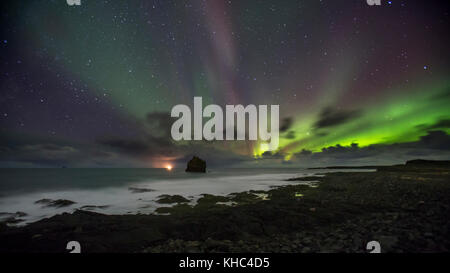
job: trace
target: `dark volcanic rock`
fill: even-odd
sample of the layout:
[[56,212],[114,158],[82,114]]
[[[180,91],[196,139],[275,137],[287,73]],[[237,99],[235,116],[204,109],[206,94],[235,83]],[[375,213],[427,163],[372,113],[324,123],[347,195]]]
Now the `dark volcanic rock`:
[[286,179],[285,181],[317,181],[321,178],[317,176],[309,176],[307,177],[298,177]]
[[42,199],[35,201],[35,204],[48,204],[53,201],[50,199],[45,198],[43,199]]
[[206,171],[206,162],[198,157],[194,156],[188,163],[187,165],[186,172],[200,172],[205,173]]
[[19,219],[26,216],[27,216],[27,214],[23,212],[17,211],[19,212],[14,213],[0,212],[0,223],[2,223],[15,224],[23,221],[23,219]]
[[142,188],[134,187],[130,187],[127,189],[133,193],[140,193],[151,192],[156,191],[152,189]]
[[189,200],[179,195],[161,195],[157,201],[159,203],[164,204],[181,203],[185,203],[189,202]]
[[37,204],[42,204],[46,206],[47,207],[57,207],[57,208],[69,206],[75,204],[76,202],[70,200],[62,199],[53,200],[51,199],[42,199],[35,202]]
[[109,207],[109,205],[102,205],[98,206],[94,205],[87,205],[83,206],[79,209],[82,210],[88,210],[101,209],[105,209]]

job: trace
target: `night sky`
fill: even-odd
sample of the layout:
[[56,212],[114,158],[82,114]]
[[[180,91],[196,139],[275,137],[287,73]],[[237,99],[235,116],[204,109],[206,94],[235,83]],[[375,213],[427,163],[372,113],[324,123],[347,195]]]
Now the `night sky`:
[[[420,1],[404,0],[382,1],[382,6],[368,6],[365,0],[254,1],[250,0],[208,1],[81,0],[81,6],[68,6],[65,0],[39,1],[18,0],[1,2],[0,43],[0,167],[162,167],[169,163],[181,168],[193,154],[205,158],[209,166],[261,167],[399,163],[413,158],[450,159],[450,92],[449,9],[447,1]],[[195,141],[176,143],[170,138],[170,111],[177,103],[192,105],[194,96],[203,96],[203,104],[255,104],[280,105],[280,149],[272,153],[260,150],[258,143],[250,141]]]

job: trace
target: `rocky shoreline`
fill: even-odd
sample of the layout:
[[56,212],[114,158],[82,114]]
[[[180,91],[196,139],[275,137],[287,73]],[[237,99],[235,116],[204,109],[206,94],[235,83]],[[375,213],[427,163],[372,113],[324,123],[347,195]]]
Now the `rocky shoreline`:
[[[376,172],[339,172],[329,173],[322,177],[290,179],[294,184],[272,189],[268,191],[250,191],[223,196],[203,195],[193,207],[182,196],[164,196],[159,202],[176,204],[172,207],[159,208],[157,212],[164,215],[105,215],[80,209],[72,214],[65,213],[21,227],[10,227],[5,224],[0,225],[0,252],[67,252],[66,245],[69,241],[79,241],[84,252],[134,252],[143,253],[191,252],[274,252],[293,253],[330,252],[368,252],[365,245],[370,241],[380,241],[382,252],[448,252],[450,248],[450,162],[411,161],[404,165],[379,167]],[[299,180],[319,180],[312,186],[295,184]]]

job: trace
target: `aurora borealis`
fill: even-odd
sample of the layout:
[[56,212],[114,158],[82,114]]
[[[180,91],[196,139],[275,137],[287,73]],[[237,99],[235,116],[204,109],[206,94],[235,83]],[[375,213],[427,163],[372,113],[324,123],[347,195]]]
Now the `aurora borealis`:
[[[384,1],[380,7],[366,5],[366,0],[280,1],[202,1],[82,0],[82,6],[68,6],[64,0],[42,1],[2,1],[0,43],[0,167],[72,166],[77,167],[161,167],[168,163],[183,164],[188,157],[198,153],[213,165],[232,164],[246,166],[304,165],[302,158],[312,165],[335,163],[389,163],[417,157],[443,159],[450,159],[449,130],[450,121],[449,8],[445,1]],[[258,149],[259,145],[251,141],[174,143],[170,138],[170,110],[176,104],[191,104],[194,96],[202,96],[205,104],[280,105],[280,149],[272,155]]]

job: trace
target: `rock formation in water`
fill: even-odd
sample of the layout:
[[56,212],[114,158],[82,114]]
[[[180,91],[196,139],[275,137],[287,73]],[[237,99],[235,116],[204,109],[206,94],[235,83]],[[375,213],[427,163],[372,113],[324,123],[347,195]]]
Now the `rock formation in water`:
[[186,172],[200,172],[205,173],[206,171],[206,162],[198,157],[196,156],[194,156],[188,163],[187,165]]

